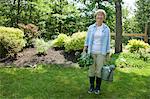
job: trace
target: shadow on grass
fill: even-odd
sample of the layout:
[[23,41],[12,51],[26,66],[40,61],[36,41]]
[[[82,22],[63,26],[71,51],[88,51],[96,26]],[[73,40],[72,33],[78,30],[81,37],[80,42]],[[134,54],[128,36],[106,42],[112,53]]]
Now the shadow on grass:
[[0,71],[0,98],[11,98],[9,99],[16,98],[27,98],[31,99],[35,98],[44,99],[52,98],[57,99],[63,98],[64,99],[100,99],[108,99],[127,98],[131,99],[135,98],[146,99],[150,98],[150,85],[149,87],[150,79],[150,74],[146,76],[141,74],[133,73],[131,72],[127,73],[119,69],[118,68],[115,72],[114,82],[111,83],[103,81],[102,86],[102,91],[101,95],[89,94],[87,92],[88,86],[88,82],[87,71],[83,69],[67,68],[63,68],[59,66],[40,66],[34,69],[28,68],[24,69],[14,68],[1,68]]

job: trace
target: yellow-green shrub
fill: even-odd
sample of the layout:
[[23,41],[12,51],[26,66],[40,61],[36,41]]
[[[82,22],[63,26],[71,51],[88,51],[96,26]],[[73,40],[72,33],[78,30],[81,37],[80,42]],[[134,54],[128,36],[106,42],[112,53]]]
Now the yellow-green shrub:
[[53,47],[63,47],[64,45],[65,40],[69,39],[68,38],[66,34],[59,34],[57,38],[54,40],[53,40],[52,44],[53,42]]
[[49,42],[46,42],[42,39],[40,39],[38,38],[33,41],[35,42],[34,45],[36,49],[36,53],[39,55],[43,55],[42,54],[44,55],[47,54],[48,49],[51,47],[51,43],[50,45]]
[[69,38],[65,41],[65,46],[64,44],[65,50],[65,51],[69,51],[74,50],[74,51],[83,49],[84,45],[85,38],[86,36],[86,32],[79,32],[75,33]]
[[[17,28],[13,28],[0,26],[0,39],[1,47],[3,47],[8,54],[14,54],[22,50],[25,45],[26,41],[23,39],[24,35],[23,31],[21,31],[21,30]],[[2,55],[3,53],[4,52],[0,52]]]
[[140,49],[148,49],[150,47],[149,44],[144,42],[145,41],[133,39],[131,40],[129,40],[127,45],[127,49],[128,48],[130,52],[139,52]]

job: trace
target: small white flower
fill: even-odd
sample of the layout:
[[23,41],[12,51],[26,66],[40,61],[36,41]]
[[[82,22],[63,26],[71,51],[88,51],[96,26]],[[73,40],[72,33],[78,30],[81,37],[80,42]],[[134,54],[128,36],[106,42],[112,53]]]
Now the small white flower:
[[124,58],[120,58],[120,61],[125,62],[126,62],[126,59]]

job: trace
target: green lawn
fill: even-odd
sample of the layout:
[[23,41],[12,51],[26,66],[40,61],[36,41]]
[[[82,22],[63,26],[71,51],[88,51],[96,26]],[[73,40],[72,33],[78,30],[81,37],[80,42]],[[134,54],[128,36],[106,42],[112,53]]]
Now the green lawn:
[[115,73],[114,82],[110,83],[110,82],[103,81],[102,84],[102,90],[101,95],[89,94],[87,93],[88,87],[88,82],[87,69],[71,68],[64,68],[60,66],[53,65],[53,66],[48,65],[44,66],[45,65],[40,65],[36,68],[0,68],[0,99],[23,99],[21,98],[28,99],[150,99],[150,68],[148,67],[142,69],[134,68],[116,68]]

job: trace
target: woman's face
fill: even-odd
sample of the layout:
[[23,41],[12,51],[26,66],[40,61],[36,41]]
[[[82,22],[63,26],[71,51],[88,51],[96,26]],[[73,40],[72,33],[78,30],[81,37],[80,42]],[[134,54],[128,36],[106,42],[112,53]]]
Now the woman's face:
[[98,12],[100,13],[97,13],[96,18],[96,22],[103,22],[104,20],[104,14],[102,12]]

